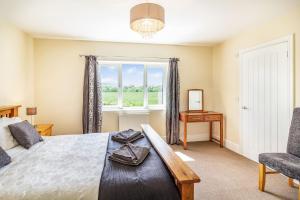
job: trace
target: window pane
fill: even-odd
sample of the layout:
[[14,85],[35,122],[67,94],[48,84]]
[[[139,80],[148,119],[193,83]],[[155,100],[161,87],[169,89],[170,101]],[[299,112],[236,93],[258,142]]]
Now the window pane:
[[102,95],[103,105],[108,105],[106,106],[113,105],[117,105],[118,103],[118,67],[114,65],[101,65],[101,73],[102,91]]
[[148,84],[147,82],[148,88],[148,105],[159,105],[163,104],[163,80],[164,72],[163,67],[148,67],[147,70],[147,78]]
[[140,64],[123,64],[122,67],[122,74],[123,94],[123,106],[126,107],[142,107],[144,104],[144,65]]

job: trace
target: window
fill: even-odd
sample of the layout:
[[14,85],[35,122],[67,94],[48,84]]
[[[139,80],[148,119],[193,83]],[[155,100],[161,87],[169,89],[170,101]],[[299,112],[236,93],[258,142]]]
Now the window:
[[167,66],[167,63],[149,62],[131,62],[109,61],[100,61],[100,68],[102,88],[102,95],[104,108],[119,108],[130,109],[134,108],[155,109],[162,109],[165,103],[165,78]]
[[164,90],[163,88],[164,84],[164,69],[161,67],[153,67],[151,66],[147,68],[147,78],[148,84],[147,82],[148,89],[147,87],[148,93],[148,105],[159,105],[163,104]]
[[114,65],[102,65],[101,68],[101,72],[102,92],[102,100],[104,105],[108,105],[109,106],[118,104],[118,95],[119,91],[118,80],[118,66]]
[[122,67],[122,86],[123,96],[122,100],[123,107],[143,107],[144,103],[144,65],[140,64],[123,64]]

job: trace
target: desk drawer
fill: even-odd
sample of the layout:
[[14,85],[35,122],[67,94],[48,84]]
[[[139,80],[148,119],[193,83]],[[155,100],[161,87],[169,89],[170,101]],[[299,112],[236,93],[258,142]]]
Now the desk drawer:
[[204,121],[204,116],[200,116],[194,115],[196,116],[188,116],[188,121],[191,122]]
[[205,121],[220,121],[221,119],[221,115],[206,115],[205,117]]

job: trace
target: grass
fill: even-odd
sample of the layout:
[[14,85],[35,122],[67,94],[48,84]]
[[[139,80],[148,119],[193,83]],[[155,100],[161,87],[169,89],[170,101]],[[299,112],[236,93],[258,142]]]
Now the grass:
[[[123,92],[123,106],[128,107],[142,107],[144,103],[144,92]],[[103,104],[106,105],[117,105],[118,103],[118,92],[104,92],[102,93],[103,97]],[[158,92],[148,92],[148,104],[151,105],[156,105],[161,102],[159,102],[159,96]]]
[[103,105],[114,105],[118,104],[118,92],[102,92],[102,97]]

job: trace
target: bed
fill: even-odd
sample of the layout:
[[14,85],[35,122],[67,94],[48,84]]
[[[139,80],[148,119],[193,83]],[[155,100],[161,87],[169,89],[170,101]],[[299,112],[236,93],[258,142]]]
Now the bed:
[[[93,133],[95,134],[75,135],[69,135],[48,137],[44,137],[44,141],[36,144],[28,150],[26,150],[19,146],[8,150],[7,153],[12,157],[12,163],[0,169],[0,199],[41,199],[86,199],[90,200],[94,199],[98,199],[110,190],[118,190],[123,187],[130,187],[131,182],[126,182],[126,173],[122,176],[111,170],[112,168],[107,162],[107,152],[114,146],[110,146],[109,133]],[[146,180],[140,185],[145,184],[145,193],[149,192],[161,196],[161,199],[168,199],[168,194],[162,194],[162,191],[169,192],[165,188],[161,189],[161,186],[152,187],[153,176],[157,176],[160,172],[166,176],[170,176],[170,182],[165,182],[164,187],[171,188],[172,184],[178,190],[179,198],[183,200],[190,200],[194,199],[194,184],[200,182],[200,178],[182,161],[164,141],[149,125],[145,124],[141,126],[147,140],[140,142],[148,142],[153,147],[153,151],[152,155],[159,157],[158,163],[162,162],[161,166],[157,166],[157,174],[153,173],[146,176]],[[0,108],[0,118],[5,117],[14,117],[18,116],[18,108],[21,106],[5,106]],[[116,183],[111,184],[114,180],[110,180],[113,176],[122,178],[123,185],[118,188]],[[110,171],[112,173],[108,176],[106,171]],[[109,184],[115,187],[116,188],[110,188]],[[166,173],[161,169],[165,168]],[[128,173],[127,176],[133,176]]]

